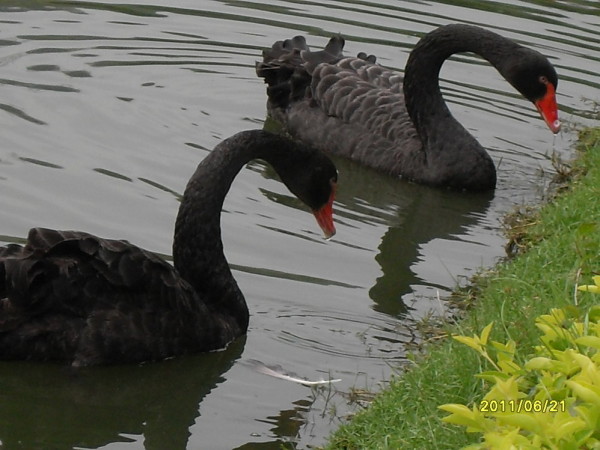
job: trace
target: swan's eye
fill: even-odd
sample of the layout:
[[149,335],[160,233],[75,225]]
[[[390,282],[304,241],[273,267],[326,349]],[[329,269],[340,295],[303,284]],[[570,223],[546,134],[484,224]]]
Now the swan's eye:
[[542,75],[542,76],[539,77],[539,82],[545,85],[546,85],[550,82],[549,81],[547,77]]
[[329,181],[330,186],[331,190],[331,195],[334,197],[337,191],[337,175],[336,177],[332,177]]

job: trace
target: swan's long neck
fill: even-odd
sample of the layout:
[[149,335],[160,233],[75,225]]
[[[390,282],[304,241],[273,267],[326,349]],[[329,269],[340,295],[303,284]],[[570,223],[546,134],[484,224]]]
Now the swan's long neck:
[[[495,33],[476,27],[465,25],[446,25],[430,33],[420,40],[411,53],[407,62],[403,87],[407,109],[418,131],[426,135],[428,131],[437,128],[430,122],[437,119],[445,120],[449,117],[450,113],[442,96],[439,85],[439,75],[441,67],[445,60],[455,53],[470,52],[480,55],[501,71],[503,62],[507,55],[519,48],[519,45]],[[431,111],[437,111],[437,115],[432,115]]]
[[255,158],[263,158],[268,150],[260,138],[259,133],[248,132],[239,134],[220,143],[199,165],[187,185],[180,207],[175,226],[173,249],[174,266],[182,277],[189,282],[211,309],[237,318],[244,330],[248,323],[248,310],[243,295],[233,277],[224,253],[221,237],[220,216],[225,197],[235,177],[246,163]]
[[302,166],[302,153],[297,147],[293,153],[288,147],[289,140],[261,130],[242,131],[223,141],[198,165],[185,190],[175,225],[175,234],[173,242],[173,260],[175,267],[183,279],[190,283],[209,308],[218,313],[235,318],[240,328],[245,331],[248,325],[248,308],[243,295],[234,279],[224,254],[221,238],[221,212],[225,198],[234,179],[245,164],[254,159],[262,159],[268,162],[285,182],[290,173]]
[[464,158],[474,158],[478,164],[486,164],[490,166],[490,177],[495,181],[495,172],[490,158],[478,142],[451,114],[441,94],[439,83],[439,75],[443,62],[453,54],[461,52],[473,52],[485,58],[502,73],[502,65],[507,55],[521,47],[517,44],[492,32],[467,25],[447,25],[428,34],[416,45],[407,61],[403,86],[407,110],[423,143],[429,161],[436,166],[469,163],[452,159],[454,155]]

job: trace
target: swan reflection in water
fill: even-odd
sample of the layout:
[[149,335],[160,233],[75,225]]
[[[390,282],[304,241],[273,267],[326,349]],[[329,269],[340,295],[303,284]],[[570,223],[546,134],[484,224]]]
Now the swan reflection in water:
[[412,307],[405,303],[405,296],[414,292],[414,286],[425,285],[447,290],[449,286],[437,286],[430,280],[424,280],[417,275],[413,268],[420,260],[422,246],[435,239],[445,239],[454,240],[485,217],[494,196],[494,191],[474,192],[461,192],[442,190],[410,183],[381,174],[343,158],[333,157],[340,172],[340,180],[336,203],[336,214],[340,221],[352,216],[353,220],[377,220],[386,227],[375,253],[374,259],[382,271],[369,290],[369,297],[374,302],[373,309],[397,318],[405,317]]
[[0,404],[0,439],[3,448],[62,448],[97,448],[116,442],[129,442],[143,436],[144,448],[148,450],[187,449],[191,426],[199,419],[202,399],[225,380],[225,375],[242,354],[246,338],[242,335],[222,351],[185,356],[150,364],[110,366],[75,369],[58,364],[25,362],[0,362],[1,399]]
[[[404,296],[413,293],[415,285],[430,285],[444,290],[449,287],[433,285],[431,280],[423,280],[412,270],[420,257],[420,247],[434,239],[446,239],[455,240],[455,236],[476,225],[485,217],[494,196],[494,191],[477,192],[444,190],[407,182],[358,164],[346,158],[332,155],[332,159],[339,171],[339,186],[336,192],[336,217],[340,223],[356,221],[383,226],[385,230],[376,249],[365,248],[361,250],[374,253],[374,259],[382,272],[368,289],[368,297],[374,302],[373,309],[396,318],[405,317],[411,308],[405,302]],[[350,279],[335,280],[326,279],[316,281],[347,288],[361,288]],[[251,166],[265,178],[273,178],[277,176],[270,167],[259,162]],[[268,194],[270,200],[293,207],[297,206],[291,196]],[[265,123],[265,129],[275,132],[282,132],[278,122],[268,119]],[[356,242],[349,242],[343,233],[333,242],[346,246],[360,245]],[[344,248],[337,248],[334,253],[339,254],[342,261],[347,255]],[[294,274],[295,279],[302,279],[301,274]],[[236,266],[238,270],[248,271],[248,269]],[[285,274],[270,274],[274,276],[285,276]]]

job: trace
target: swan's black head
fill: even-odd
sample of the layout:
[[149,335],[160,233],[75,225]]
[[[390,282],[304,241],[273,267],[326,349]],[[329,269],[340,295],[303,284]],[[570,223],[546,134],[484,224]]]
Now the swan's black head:
[[560,122],[558,118],[558,110],[555,95],[558,83],[558,77],[556,71],[548,59],[538,52],[530,49],[521,47],[511,55],[502,71],[505,77],[524,97],[533,102],[544,120],[553,133],[557,133],[560,129]]
[[270,162],[290,191],[311,209],[326,237],[329,238],[335,234],[335,227],[333,223],[332,209],[335,196],[338,176],[336,167],[330,159],[322,152],[299,143],[288,141],[286,145],[286,151]]
[[337,184],[337,169],[331,160],[319,151],[305,148],[307,154],[301,156],[296,162],[297,166],[292,175],[284,180],[282,174],[282,179],[291,191],[311,209],[326,238],[332,237],[336,232],[333,220],[333,205]]

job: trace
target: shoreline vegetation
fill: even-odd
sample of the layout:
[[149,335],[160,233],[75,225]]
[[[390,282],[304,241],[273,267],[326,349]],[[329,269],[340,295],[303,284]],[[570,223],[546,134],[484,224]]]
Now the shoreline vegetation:
[[536,210],[525,208],[526,214],[509,215],[508,246],[516,256],[475,277],[470,285],[455,294],[455,299],[465,310],[457,322],[444,324],[435,340],[424,344],[422,351],[412,356],[406,369],[392,379],[388,387],[377,395],[368,408],[360,412],[331,435],[325,449],[456,449],[482,441],[480,433],[466,433],[465,428],[442,421],[449,413],[438,408],[445,404],[479,405],[490,385],[475,374],[491,370],[489,363],[469,347],[451,338],[452,335],[479,336],[486,325],[495,322],[489,339],[500,342],[514,341],[523,356],[534,354],[534,347],[540,344],[540,330],[534,325],[537,317],[549,313],[552,308],[564,308],[575,305],[591,306],[599,297],[577,290],[577,285],[592,284],[592,277],[600,272],[600,143],[600,128],[582,130],[577,155],[573,162],[559,164],[560,185],[549,201]]

